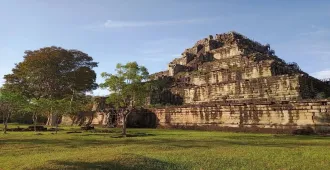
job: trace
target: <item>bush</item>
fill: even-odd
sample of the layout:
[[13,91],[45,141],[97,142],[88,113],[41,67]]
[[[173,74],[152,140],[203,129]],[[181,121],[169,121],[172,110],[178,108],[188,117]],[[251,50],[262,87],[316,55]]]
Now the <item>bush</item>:
[[311,135],[315,134],[315,133],[314,129],[310,127],[308,127],[301,129],[297,129],[292,132],[293,135]]

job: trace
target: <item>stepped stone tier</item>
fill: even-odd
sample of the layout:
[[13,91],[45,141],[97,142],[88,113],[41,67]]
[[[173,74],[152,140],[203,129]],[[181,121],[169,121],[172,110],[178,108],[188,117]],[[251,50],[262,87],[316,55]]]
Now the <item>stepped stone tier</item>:
[[[279,129],[294,129],[309,126],[319,129],[330,129],[330,102],[326,98],[330,96],[330,81],[322,81],[312,77],[302,71],[296,63],[288,63],[276,56],[274,51],[267,45],[263,45],[235,32],[231,32],[207,37],[199,41],[192,47],[185,50],[180,58],[176,58],[168,64],[168,70],[150,75],[154,85],[149,100],[147,109],[131,114],[129,124],[133,126],[141,125],[150,127],[154,126],[175,127],[229,127],[240,128],[249,127]],[[106,117],[104,113],[100,113],[93,122],[110,122],[102,120]],[[120,117],[114,116],[119,121]]]

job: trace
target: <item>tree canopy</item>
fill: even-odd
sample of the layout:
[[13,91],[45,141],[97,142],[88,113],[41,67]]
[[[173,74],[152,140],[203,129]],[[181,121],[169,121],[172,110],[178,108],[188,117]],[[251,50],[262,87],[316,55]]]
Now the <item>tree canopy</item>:
[[92,57],[87,54],[77,50],[67,50],[60,47],[52,46],[33,51],[26,51],[24,57],[24,61],[16,64],[12,74],[5,75],[5,81],[6,79],[5,87],[12,91],[20,93],[30,98],[62,98],[66,95],[78,92],[84,92],[96,89],[97,85],[95,82],[96,78],[96,74],[93,69],[93,68],[98,66],[98,63],[94,62]]
[[145,101],[147,87],[145,81],[148,80],[149,74],[147,70],[144,66],[140,66],[135,62],[130,62],[125,65],[117,64],[116,69],[117,74],[102,73],[102,77],[105,78],[105,82],[99,85],[109,90],[110,94],[108,99],[108,103],[112,103],[116,108],[122,108],[135,107],[143,105]]
[[[66,114],[75,110],[73,107],[76,108],[74,100],[76,95],[85,95],[86,92],[96,89],[98,85],[96,83],[96,74],[93,69],[98,66],[98,63],[93,61],[92,57],[85,53],[77,50],[69,50],[59,47],[54,46],[50,47],[47,47],[32,51],[26,51],[24,57],[23,55],[24,60],[16,65],[12,70],[12,73],[4,76],[5,80],[4,88],[8,91],[25,96],[29,101],[25,108],[33,113],[33,119],[36,125],[37,115],[44,113],[48,114],[48,125],[52,125],[56,124],[53,118],[53,115],[57,115]],[[55,116],[56,120],[60,117]]]

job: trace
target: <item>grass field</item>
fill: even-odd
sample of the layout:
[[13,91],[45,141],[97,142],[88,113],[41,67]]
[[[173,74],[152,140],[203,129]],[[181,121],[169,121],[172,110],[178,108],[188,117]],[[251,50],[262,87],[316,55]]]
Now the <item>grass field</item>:
[[129,133],[135,137],[122,138],[118,138],[120,129],[112,129],[114,132],[107,133],[85,132],[78,134],[69,134],[65,133],[71,128],[67,128],[55,135],[50,132],[42,132],[38,136],[32,132],[10,132],[6,135],[0,134],[0,170],[36,169],[46,170],[55,169],[135,169],[139,170],[146,169],[153,169],[157,170],[166,169],[191,169],[202,170],[214,169],[218,170],[223,169],[316,169],[330,169],[330,138],[317,136],[295,136],[281,135],[214,132],[174,130],[150,129],[129,129]]

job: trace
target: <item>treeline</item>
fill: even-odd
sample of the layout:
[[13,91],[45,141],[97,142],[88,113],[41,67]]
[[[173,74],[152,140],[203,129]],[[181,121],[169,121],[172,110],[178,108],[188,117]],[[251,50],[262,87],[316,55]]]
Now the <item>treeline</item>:
[[[26,116],[30,116],[33,124],[36,126],[39,122],[44,122],[47,117],[46,125],[56,126],[56,133],[60,118],[64,115],[75,117],[79,111],[91,111],[93,107],[93,98],[85,93],[97,89],[99,85],[95,83],[96,79],[96,74],[93,69],[98,66],[98,63],[93,61],[93,58],[87,54],[77,50],[69,50],[58,47],[47,47],[32,51],[25,51],[24,60],[16,65],[11,74],[5,75],[4,77],[6,81],[4,85],[0,90],[0,111],[4,125],[4,131],[6,134],[7,125],[9,120],[19,120]],[[111,103],[113,111],[119,116],[123,126],[123,136],[126,137],[126,126],[128,117],[131,113],[147,104],[150,96],[150,93],[156,84],[149,81],[149,72],[144,66],[140,66],[135,62],[129,62],[125,64],[117,64],[114,74],[104,72],[100,75],[106,80],[99,87],[109,90],[110,94],[107,99],[107,103]]]
[[24,60],[16,65],[12,70],[12,73],[4,76],[5,83],[0,90],[0,112],[4,126],[4,133],[6,133],[8,121],[15,118],[19,119],[30,114],[33,124],[37,125],[40,120],[47,117],[46,125],[58,126],[61,116],[65,114],[77,114],[78,111],[91,110],[93,105],[91,96],[87,96],[86,93],[95,89],[99,86],[95,83],[96,79],[96,74],[93,69],[98,66],[98,63],[93,61],[92,57],[85,53],[77,50],[69,50],[58,47],[52,46],[33,51],[25,51]]

